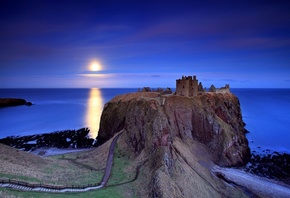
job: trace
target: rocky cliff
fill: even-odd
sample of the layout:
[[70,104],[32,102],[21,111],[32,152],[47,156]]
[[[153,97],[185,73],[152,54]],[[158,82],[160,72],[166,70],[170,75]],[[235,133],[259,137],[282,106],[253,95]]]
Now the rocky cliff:
[[211,168],[216,164],[220,166],[237,166],[244,165],[249,158],[250,152],[247,141],[238,98],[232,94],[201,93],[194,97],[185,97],[173,95],[166,95],[162,96],[154,92],[138,92],[118,96],[106,104],[102,113],[98,141],[104,142],[111,138],[115,133],[124,128],[125,130],[121,137],[120,143],[120,148],[125,149],[127,153],[131,153],[132,159],[139,162],[141,161],[144,165],[137,182],[138,189],[138,194],[141,196],[149,195],[151,197],[224,197],[225,193],[231,196],[246,196],[242,191],[230,187],[211,174]]

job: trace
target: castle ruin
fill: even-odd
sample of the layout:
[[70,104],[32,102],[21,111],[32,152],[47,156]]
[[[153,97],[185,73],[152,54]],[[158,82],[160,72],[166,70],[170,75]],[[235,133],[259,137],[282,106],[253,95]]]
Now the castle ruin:
[[217,88],[216,89],[214,85],[211,85],[210,89],[209,87],[209,92],[220,93],[229,93],[230,92],[230,88],[229,84],[226,84],[225,87]]
[[[196,96],[199,93],[206,92],[206,89],[202,87],[201,81],[198,85],[198,81],[196,77],[197,76],[182,76],[182,78],[176,80],[176,95],[190,97]],[[209,92],[220,93],[229,93],[230,91],[230,89],[229,84],[226,84],[225,87],[217,88],[214,87],[214,85],[211,86],[209,90]]]
[[182,76],[182,79],[177,79],[176,82],[176,95],[185,96],[189,97],[196,96],[198,92],[203,92],[204,90],[201,83],[198,84],[198,79],[197,81],[196,76]]

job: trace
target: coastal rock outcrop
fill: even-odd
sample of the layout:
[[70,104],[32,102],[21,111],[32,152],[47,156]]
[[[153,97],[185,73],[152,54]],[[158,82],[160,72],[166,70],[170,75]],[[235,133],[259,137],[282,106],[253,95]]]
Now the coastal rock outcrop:
[[31,106],[32,104],[31,102],[27,102],[26,100],[19,98],[0,98],[0,108],[3,107],[15,106],[24,105]]
[[[115,133],[124,128],[124,131],[121,137],[122,147],[133,156],[131,159],[146,160],[144,167],[144,174],[140,175],[142,182],[142,189],[148,189],[139,191],[141,197],[147,193],[152,197],[198,197],[198,195],[205,197],[222,197],[225,189],[229,193],[241,193],[243,198],[243,193],[235,189],[231,189],[223,183],[213,177],[210,172],[211,167],[215,164],[222,166],[240,166],[245,164],[248,160],[250,156],[250,152],[247,141],[238,98],[234,95],[230,93],[223,94],[211,93],[201,93],[194,97],[185,97],[174,95],[161,95],[155,92],[139,92],[135,93],[127,94],[117,96],[105,105],[101,118],[100,128],[98,138],[99,143],[109,140]],[[192,188],[193,185],[198,188]]]
[[36,149],[39,148],[45,147],[47,148],[51,147],[64,148],[87,148],[92,147],[94,143],[94,139],[90,137],[89,136],[89,129],[87,128],[82,128],[78,130],[74,130],[56,131],[56,132],[40,134],[23,136],[11,136],[4,138],[0,138],[0,143],[16,148],[27,151],[31,151]]
[[244,165],[249,158],[249,149],[247,141],[238,98],[232,94],[221,94],[205,93],[191,98],[171,95],[169,96],[160,96],[154,92],[150,93],[135,93],[118,96],[106,104],[102,115],[98,140],[105,141],[111,138],[120,129],[125,128],[129,137],[128,141],[138,154],[145,147],[152,149],[162,146],[171,146],[177,137],[184,141],[189,139],[196,140],[206,145],[211,152],[214,162],[223,166],[233,166]]
[[245,170],[251,173],[264,177],[266,177],[270,179],[274,179],[278,181],[281,181],[289,185],[290,185],[290,154],[284,153],[279,153],[275,151],[273,152],[269,150],[267,151],[266,149],[266,151],[259,154],[255,154],[256,152],[252,153],[251,159],[245,168]]

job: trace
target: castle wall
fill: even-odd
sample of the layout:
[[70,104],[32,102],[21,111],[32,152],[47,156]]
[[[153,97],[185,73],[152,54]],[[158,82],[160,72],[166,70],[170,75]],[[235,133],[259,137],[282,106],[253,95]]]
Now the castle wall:
[[190,97],[191,96],[196,96],[198,92],[198,82],[195,77],[194,79],[191,83],[190,89],[191,89]]
[[[191,76],[185,77],[187,76],[182,76],[182,79],[180,79],[176,80],[176,95],[184,96],[189,97],[197,96],[198,92],[206,92],[205,88],[203,88],[202,83],[198,84],[198,79],[197,81],[196,76]],[[225,87],[217,88],[213,85],[210,86],[209,92],[226,94],[224,93],[230,93],[230,88],[229,84],[226,84]]]
[[216,89],[215,93],[222,93],[223,94],[231,92],[229,90],[229,89],[222,88],[220,89]]
[[225,94],[226,93],[230,93],[230,89],[229,84],[226,84],[225,87],[222,87],[218,89],[216,89],[215,93],[220,93]]
[[188,81],[186,80],[180,80],[180,79],[176,81],[176,94],[182,96],[187,96],[189,95],[188,90],[189,84],[188,86]]

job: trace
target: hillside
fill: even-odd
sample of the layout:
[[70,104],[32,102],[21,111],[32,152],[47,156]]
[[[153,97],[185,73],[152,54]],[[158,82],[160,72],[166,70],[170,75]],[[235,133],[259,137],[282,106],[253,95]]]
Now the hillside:
[[25,174],[26,171],[38,170],[39,168],[48,164],[49,160],[30,154],[26,152],[23,152],[17,149],[13,148],[10,147],[3,144],[0,144],[0,155],[1,171],[2,173],[6,172],[7,173],[13,170],[18,172],[21,173]]
[[[106,165],[109,147],[112,141],[110,140],[104,144],[94,149],[87,151],[66,154],[62,154],[48,157],[42,157],[22,151],[0,144],[0,150],[1,154],[0,159],[0,179],[10,179],[27,182],[31,184],[43,184],[57,186],[73,186],[93,185],[100,182],[103,176]],[[50,198],[67,197],[71,198],[78,197],[134,197],[134,188],[132,188],[136,177],[138,163],[136,165],[133,160],[127,160],[131,157],[120,149],[119,143],[117,143],[115,151],[113,163],[114,163],[109,181],[106,188],[79,193],[54,193],[44,192],[22,191],[6,188],[0,188],[0,197],[52,197]]]

